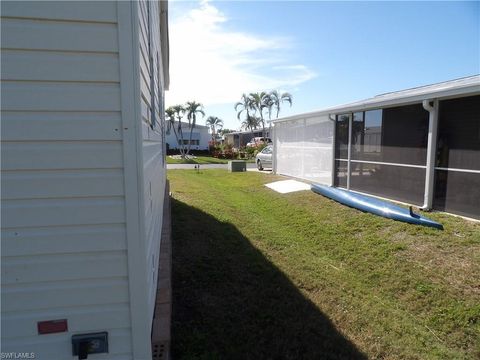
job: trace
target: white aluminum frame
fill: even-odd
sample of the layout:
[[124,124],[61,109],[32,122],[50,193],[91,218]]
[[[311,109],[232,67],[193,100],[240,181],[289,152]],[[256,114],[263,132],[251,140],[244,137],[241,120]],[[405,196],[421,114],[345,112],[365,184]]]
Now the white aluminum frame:
[[480,170],[468,169],[452,168],[436,167],[433,169],[438,170],[449,171],[458,172],[473,173],[480,174]]

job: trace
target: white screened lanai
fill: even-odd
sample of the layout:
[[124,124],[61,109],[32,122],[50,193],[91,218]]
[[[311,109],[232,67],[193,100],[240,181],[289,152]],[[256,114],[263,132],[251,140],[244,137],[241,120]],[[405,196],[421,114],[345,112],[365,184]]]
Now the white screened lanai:
[[300,178],[414,205],[426,210],[440,210],[480,220],[480,115],[480,76],[476,75],[430,85],[379,95],[372,98],[314,112],[297,115],[274,121],[274,171],[279,174]]
[[334,122],[326,115],[317,115],[315,116],[295,117],[287,118],[275,123],[274,132],[275,169],[276,173],[295,177],[313,181],[324,184],[332,185]]

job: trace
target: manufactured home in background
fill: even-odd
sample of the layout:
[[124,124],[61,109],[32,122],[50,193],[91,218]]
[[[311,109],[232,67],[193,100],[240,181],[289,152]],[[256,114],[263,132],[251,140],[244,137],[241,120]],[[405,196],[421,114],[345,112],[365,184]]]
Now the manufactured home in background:
[[238,131],[224,134],[224,144],[228,144],[237,149],[245,147],[253,138],[258,137],[264,137],[270,138],[272,133],[272,128],[267,127],[269,128],[265,128],[265,136],[263,134],[263,129],[243,131]]
[[480,220],[480,75],[435,84],[381,95],[366,100],[309,113],[292,116],[274,121],[274,171],[278,173],[411,204],[427,209],[435,209]]
[[[204,125],[199,125],[197,123],[193,129],[191,144],[191,150],[209,150],[209,142],[212,138],[209,132],[209,127]],[[180,136],[178,136],[178,142],[174,131],[172,128],[167,126],[166,133],[166,144],[168,150],[175,150],[180,149]],[[183,141],[184,145],[188,146],[190,139],[190,127],[188,122],[181,122],[182,129],[183,135]],[[174,125],[178,128],[178,122]]]
[[156,298],[166,184],[164,125],[164,91],[169,85],[169,64],[167,2],[149,1],[33,2],[1,1],[1,76],[2,236],[1,333],[2,353],[33,353],[36,359],[96,358],[117,360],[126,359],[150,359],[157,354],[151,340]]

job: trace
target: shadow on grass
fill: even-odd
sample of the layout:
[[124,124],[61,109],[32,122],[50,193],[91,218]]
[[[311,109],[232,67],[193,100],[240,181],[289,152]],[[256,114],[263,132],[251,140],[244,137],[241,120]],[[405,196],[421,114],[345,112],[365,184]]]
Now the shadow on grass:
[[303,296],[287,277],[260,252],[232,224],[221,222],[210,215],[172,198],[173,292],[172,344],[173,359],[193,358],[198,359],[367,359],[353,344],[337,331],[329,319],[311,302]]

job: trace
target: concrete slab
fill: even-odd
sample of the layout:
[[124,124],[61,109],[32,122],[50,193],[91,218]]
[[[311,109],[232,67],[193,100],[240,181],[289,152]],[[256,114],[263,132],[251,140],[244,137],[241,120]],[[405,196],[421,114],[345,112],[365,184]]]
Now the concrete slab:
[[267,187],[275,191],[283,194],[292,192],[310,190],[310,185],[307,183],[302,182],[295,180],[281,180],[283,181],[278,181],[266,184],[264,185]]

